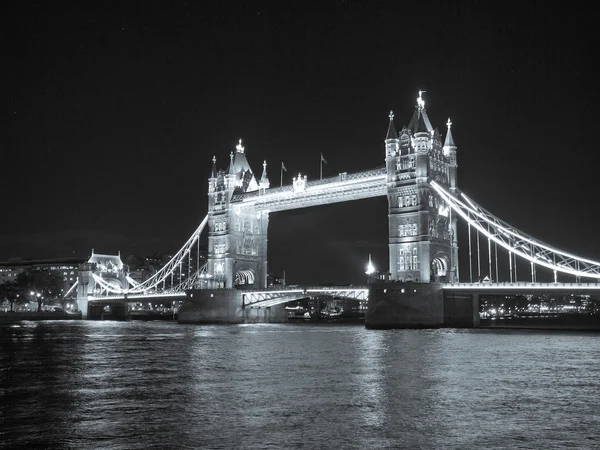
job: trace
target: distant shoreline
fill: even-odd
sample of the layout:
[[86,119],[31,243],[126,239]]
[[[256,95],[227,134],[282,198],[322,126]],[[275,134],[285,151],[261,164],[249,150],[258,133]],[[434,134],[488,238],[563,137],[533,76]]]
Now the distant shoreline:
[[24,321],[60,320],[81,320],[81,313],[51,312],[0,312],[0,324],[7,324]]
[[509,318],[490,320],[492,319],[481,319],[480,324],[477,328],[486,329],[525,329],[548,330],[599,331],[600,333],[600,316],[596,315],[566,315],[564,316],[550,317]]

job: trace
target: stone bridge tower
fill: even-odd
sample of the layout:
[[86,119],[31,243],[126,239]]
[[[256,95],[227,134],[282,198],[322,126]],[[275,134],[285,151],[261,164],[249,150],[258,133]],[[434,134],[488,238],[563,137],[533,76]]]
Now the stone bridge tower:
[[208,288],[233,288],[237,286],[244,286],[248,288],[266,288],[267,268],[267,251],[268,211],[256,211],[252,206],[247,206],[236,200],[236,195],[255,191],[257,196],[270,185],[266,173],[266,163],[263,164],[263,173],[260,180],[256,179],[247,161],[241,138],[235,152],[231,152],[228,170],[224,171],[216,169],[216,158],[213,158],[213,165],[208,184],[208,249],[207,264]]
[[385,138],[389,215],[389,266],[392,280],[400,281],[431,282],[448,282],[457,280],[458,254],[456,235],[456,216],[452,215],[450,208],[436,194],[429,183],[432,179],[456,193],[456,148],[450,129],[449,120],[445,142],[442,147],[442,138],[437,129],[433,129],[427,114],[420,90],[416,108],[408,126],[397,133],[394,124],[392,111],[386,139]]

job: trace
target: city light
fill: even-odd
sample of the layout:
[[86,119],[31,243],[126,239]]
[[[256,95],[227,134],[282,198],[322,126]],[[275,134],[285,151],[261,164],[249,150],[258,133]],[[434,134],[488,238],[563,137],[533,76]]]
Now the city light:
[[371,259],[371,254],[369,254],[369,259],[366,270],[365,274],[370,275],[371,275],[376,272],[376,271]]

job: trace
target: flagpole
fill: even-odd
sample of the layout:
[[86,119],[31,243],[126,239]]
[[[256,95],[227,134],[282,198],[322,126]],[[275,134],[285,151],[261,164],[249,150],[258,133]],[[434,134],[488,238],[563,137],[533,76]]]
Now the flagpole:
[[320,167],[320,180],[322,180],[322,173],[323,157],[321,152]]
[[281,176],[280,183],[280,187],[282,187],[283,175],[283,162],[280,169]]

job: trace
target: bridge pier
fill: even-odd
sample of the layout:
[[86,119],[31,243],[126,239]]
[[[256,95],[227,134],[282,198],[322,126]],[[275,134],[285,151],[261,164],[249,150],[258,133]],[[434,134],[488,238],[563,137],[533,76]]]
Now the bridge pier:
[[77,309],[82,312],[80,313],[82,314],[81,318],[85,321],[88,317],[89,307],[89,302],[87,298],[79,297],[77,299]]
[[287,322],[287,315],[284,304],[263,308],[252,308],[243,306],[242,291],[234,289],[203,289],[186,291],[186,298],[178,313],[178,323],[208,324],[228,324],[251,323],[278,323]]
[[478,295],[450,295],[446,296],[441,283],[383,282],[370,285],[368,307],[365,319],[365,327],[374,329],[397,328],[435,328],[448,327],[469,328],[476,327],[479,323]]

